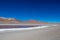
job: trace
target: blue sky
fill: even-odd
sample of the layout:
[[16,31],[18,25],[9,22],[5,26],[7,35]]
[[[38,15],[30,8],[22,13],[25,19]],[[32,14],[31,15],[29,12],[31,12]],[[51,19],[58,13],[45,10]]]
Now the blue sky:
[[60,22],[60,1],[58,0],[0,0],[0,16],[6,17],[10,17],[15,18],[19,20],[25,20],[32,19],[46,22]]

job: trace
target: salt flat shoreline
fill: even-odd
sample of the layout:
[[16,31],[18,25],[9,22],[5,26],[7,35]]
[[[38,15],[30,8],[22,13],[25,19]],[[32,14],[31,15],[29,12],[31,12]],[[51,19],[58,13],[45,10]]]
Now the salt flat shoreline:
[[[5,31],[16,31],[17,30],[18,31],[23,30],[27,30],[38,29],[49,27],[54,26],[59,26],[54,24],[55,25],[51,24],[48,24],[50,25],[41,25],[33,27],[29,27],[23,28],[24,27],[20,28],[22,27],[18,28],[19,27],[15,28],[14,27],[12,28],[13,27],[9,28],[0,28],[0,32]],[[7,24],[6,24],[8,27],[9,27]],[[5,26],[5,25],[1,25],[4,26]],[[15,27],[15,24],[14,25]],[[35,25],[35,24],[34,23],[34,25]],[[11,26],[11,25],[10,24],[10,26]],[[16,26],[17,26],[17,25],[16,24]],[[19,24],[19,26],[20,26],[20,25]]]
[[11,31],[16,31],[27,30],[31,30],[36,29],[45,28],[49,26],[36,26],[38,27],[33,27],[21,28],[12,28],[0,29],[0,32]]
[[60,33],[59,29],[60,31],[60,26],[55,26],[49,25],[49,27],[41,28],[40,30],[40,28],[33,30],[35,29],[31,30],[32,29],[28,30],[25,30],[21,31],[23,30],[19,31],[18,30],[16,31],[5,32],[1,32],[0,35],[0,39],[3,40],[60,40]]
[[5,29],[0,29],[0,39],[3,40],[60,40],[60,30],[59,32],[60,28],[60,25],[56,25],[58,24],[54,25],[56,24],[48,24],[50,25],[40,26],[27,28],[17,28]]

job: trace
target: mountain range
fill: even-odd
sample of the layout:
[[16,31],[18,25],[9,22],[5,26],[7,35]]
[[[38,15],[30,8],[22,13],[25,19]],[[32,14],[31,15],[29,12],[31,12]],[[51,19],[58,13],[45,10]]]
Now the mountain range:
[[23,24],[21,23],[25,24],[23,23],[28,24],[48,24],[48,22],[40,22],[36,20],[32,20],[32,19],[26,21],[18,20],[15,18],[10,18],[0,17],[0,24]]

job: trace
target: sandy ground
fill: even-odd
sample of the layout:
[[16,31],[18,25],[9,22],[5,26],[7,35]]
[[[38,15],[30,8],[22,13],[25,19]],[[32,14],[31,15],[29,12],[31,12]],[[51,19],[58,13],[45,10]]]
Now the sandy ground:
[[21,31],[9,32],[4,32],[0,33],[0,40],[60,40],[60,26],[51,26],[46,28],[40,29],[31,30]]

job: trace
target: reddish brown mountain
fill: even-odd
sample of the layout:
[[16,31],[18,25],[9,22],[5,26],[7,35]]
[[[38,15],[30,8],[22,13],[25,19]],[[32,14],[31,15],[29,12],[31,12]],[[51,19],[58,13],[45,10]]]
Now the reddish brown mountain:
[[8,18],[0,17],[0,23],[19,23],[19,21],[18,21],[14,18]]
[[26,22],[36,24],[48,24],[48,22],[41,22],[34,20],[29,20]]
[[45,22],[40,22],[35,20],[31,20],[33,19],[23,22],[25,21],[17,20],[14,18],[10,18],[0,17],[0,24],[4,23],[4,24],[8,23],[13,24],[11,23],[15,24],[13,23],[18,23],[22,24],[20,23],[27,24],[25,23],[30,24],[49,24]]

